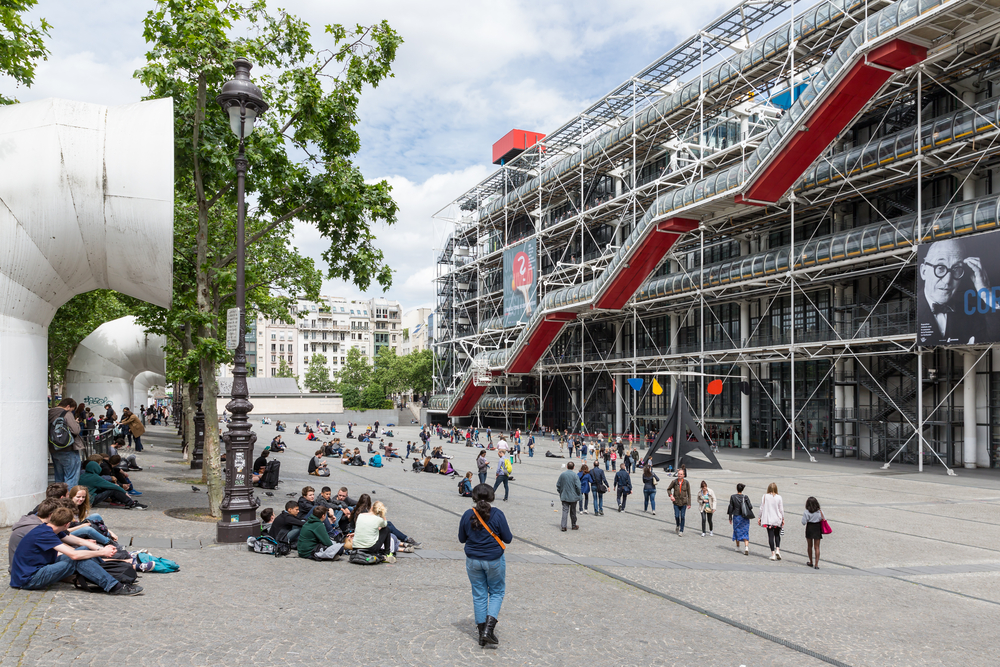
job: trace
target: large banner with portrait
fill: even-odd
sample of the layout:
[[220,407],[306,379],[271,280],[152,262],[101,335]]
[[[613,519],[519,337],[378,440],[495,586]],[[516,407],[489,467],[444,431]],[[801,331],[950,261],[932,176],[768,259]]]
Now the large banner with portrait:
[[986,344],[1000,341],[1000,315],[997,311],[1000,303],[1000,282],[990,282],[1000,278],[1000,231],[956,239],[946,239],[923,245],[918,248],[918,310],[918,344],[924,347],[958,345]]
[[511,327],[528,321],[537,307],[538,264],[537,257],[537,240],[532,240],[505,249],[503,254],[504,300],[503,327]]

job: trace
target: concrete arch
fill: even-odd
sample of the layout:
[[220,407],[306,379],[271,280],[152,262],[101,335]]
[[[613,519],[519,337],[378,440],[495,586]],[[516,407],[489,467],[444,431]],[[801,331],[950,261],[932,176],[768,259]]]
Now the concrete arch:
[[173,163],[173,119],[171,99],[114,107],[51,99],[0,108],[0,433],[20,432],[20,437],[0,442],[0,525],[7,525],[33,506],[42,495],[47,481],[46,388],[47,330],[56,309],[75,295],[99,288],[110,288],[164,307],[170,306],[172,279]]
[[166,382],[165,375],[152,371],[145,371],[137,376],[133,383],[133,389],[132,406],[141,405],[149,405],[150,401],[148,395],[151,390],[157,387],[163,387],[165,392]]
[[165,371],[164,336],[149,335],[133,316],[127,316],[103,324],[81,342],[69,363],[66,375],[65,393],[79,402],[84,403],[96,413],[102,412],[105,403],[111,403],[120,417],[124,406],[134,409],[145,402],[146,394],[153,378],[162,378]]

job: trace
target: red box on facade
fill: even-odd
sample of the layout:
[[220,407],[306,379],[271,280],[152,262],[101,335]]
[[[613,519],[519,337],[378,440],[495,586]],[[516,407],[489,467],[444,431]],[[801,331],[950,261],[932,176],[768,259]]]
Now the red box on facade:
[[492,154],[494,164],[498,164],[505,163],[525,150],[544,139],[545,135],[541,133],[526,131],[518,129],[514,129],[507,134],[493,145]]

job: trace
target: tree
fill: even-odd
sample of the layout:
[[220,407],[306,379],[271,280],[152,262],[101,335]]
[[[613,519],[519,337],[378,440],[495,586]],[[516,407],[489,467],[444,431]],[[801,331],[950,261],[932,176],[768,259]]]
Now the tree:
[[416,396],[430,393],[433,388],[433,359],[431,350],[419,350],[411,353],[404,358],[406,362],[406,379],[407,385]]
[[[44,38],[48,37],[50,25],[43,17],[37,27],[24,21],[22,15],[37,4],[37,0],[0,0],[0,74],[13,78],[17,85],[31,86],[34,79],[36,61],[47,59],[48,51],[44,43]],[[17,102],[16,98],[9,97],[0,92],[0,104],[12,104]]]
[[57,310],[49,327],[48,342],[48,379],[50,395],[54,400],[64,382],[68,364],[80,343],[101,324],[130,314],[134,300],[111,290],[102,289],[89,292],[75,296]]
[[372,382],[380,388],[383,397],[402,392],[407,387],[404,357],[399,357],[393,347],[386,346],[379,349],[375,359]]
[[372,369],[367,359],[358,348],[350,348],[347,353],[346,360],[337,376],[340,392],[345,395],[349,388],[360,393],[372,382]]
[[298,379],[283,357],[279,359],[279,364],[275,376],[281,378],[291,378],[295,380],[297,388],[299,387]]
[[360,405],[361,409],[378,409],[385,408],[386,398],[384,393],[379,385],[373,383],[368,386],[361,392]]
[[387,78],[401,39],[385,22],[349,31],[338,24],[324,27],[335,43],[332,51],[317,51],[312,45],[309,25],[281,9],[270,15],[264,0],[162,0],[146,15],[143,34],[150,45],[145,65],[135,73],[153,98],[172,97],[175,111],[175,263],[174,308],[182,307],[180,314],[151,314],[148,324],[172,330],[184,360],[197,359],[205,387],[205,466],[211,514],[218,516],[223,491],[216,412],[215,365],[231,358],[221,339],[219,313],[233,303],[234,279],[235,172],[233,159],[237,146],[227,117],[213,99],[232,74],[232,62],[238,54],[249,58],[259,69],[254,78],[271,108],[256,124],[246,147],[250,165],[246,182],[248,201],[255,205],[247,212],[247,276],[248,318],[254,309],[271,317],[287,319],[297,293],[315,300],[322,280],[312,263],[291,246],[292,223],[296,220],[313,223],[330,245],[323,253],[329,277],[349,280],[365,291],[374,279],[384,288],[391,286],[391,272],[375,243],[374,223],[394,224],[397,210],[387,182],[368,183],[351,160],[361,147],[355,128],[361,92]]
[[329,393],[335,391],[335,382],[330,377],[326,356],[322,354],[313,354],[304,377],[304,384],[309,391],[314,392]]

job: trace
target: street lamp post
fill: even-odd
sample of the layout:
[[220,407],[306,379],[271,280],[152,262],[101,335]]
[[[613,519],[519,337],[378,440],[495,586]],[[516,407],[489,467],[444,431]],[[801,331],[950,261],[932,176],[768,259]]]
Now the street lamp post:
[[256,438],[247,416],[253,409],[248,393],[245,342],[245,316],[246,306],[245,283],[245,178],[248,166],[244,150],[244,139],[252,132],[255,119],[268,108],[259,88],[252,83],[249,72],[253,65],[243,57],[234,60],[235,77],[223,85],[222,93],[215,99],[229,116],[231,128],[239,139],[239,151],[235,161],[237,175],[236,302],[240,312],[238,341],[234,356],[233,380],[230,401],[226,407],[232,416],[223,439],[226,451],[224,495],[221,508],[222,518],[217,525],[217,541],[221,543],[239,543],[251,536],[258,536],[260,523],[255,514],[260,502],[253,495],[251,466]]
[[195,404],[194,424],[195,434],[194,442],[192,446],[190,469],[195,470],[199,470],[203,469],[203,459],[205,427],[205,415],[203,411],[204,391],[204,383],[199,378],[197,397]]

